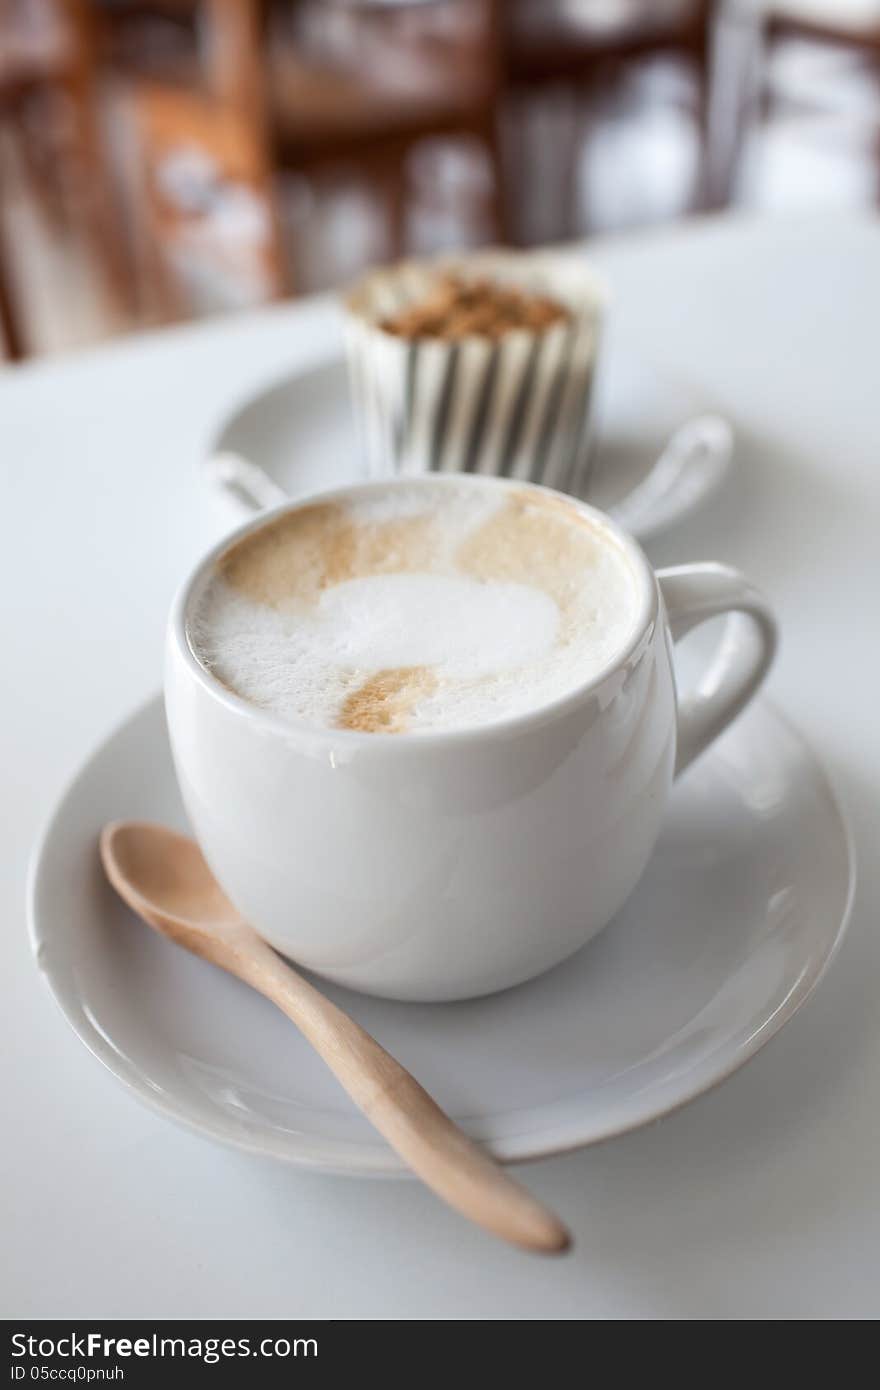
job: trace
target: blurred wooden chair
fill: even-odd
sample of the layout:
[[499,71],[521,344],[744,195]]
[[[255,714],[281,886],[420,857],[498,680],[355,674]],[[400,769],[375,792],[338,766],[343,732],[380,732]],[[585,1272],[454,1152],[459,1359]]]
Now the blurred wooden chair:
[[880,198],[880,0],[730,0],[733,10],[756,29],[759,60],[756,64],[757,88],[751,106],[761,121],[769,121],[780,111],[808,114],[834,114],[834,99],[828,100],[812,74],[809,82],[792,83],[772,81],[769,66],[777,50],[792,41],[841,54],[846,54],[873,75],[877,96],[873,117],[868,113],[868,120],[873,127],[872,147],[878,171],[876,190]]
[[0,360],[4,354],[13,361],[21,359],[25,354],[26,336],[13,285],[15,277],[12,273],[4,229],[0,226]]
[[[700,151],[693,200],[695,208],[725,203],[728,190],[719,187],[713,168],[710,123],[714,0],[508,0],[504,33],[507,70],[513,91],[525,92],[564,84],[585,97],[588,105],[629,67],[660,55],[673,55],[685,61],[693,73],[695,97],[694,113],[700,140]],[[567,161],[572,166],[589,126],[589,110],[574,132]]]
[[190,88],[197,87],[201,80],[199,59],[198,6],[193,0],[91,0],[98,39],[99,58],[104,67],[121,77],[148,78]]
[[770,41],[793,37],[821,43],[855,47],[874,56],[880,54],[880,3],[876,0],[753,0],[753,5],[763,22],[765,38]]
[[191,316],[197,291],[213,281],[219,303],[250,303],[276,298],[289,288],[277,212],[270,144],[264,112],[262,43],[264,20],[260,0],[101,0],[102,53],[120,80],[126,136],[133,150],[128,185],[141,305],[147,317],[167,321]]
[[[760,28],[760,42],[766,59],[778,43],[792,40],[847,50],[859,56],[874,68],[880,81],[880,0],[751,0],[751,11],[757,18]],[[774,102],[774,90],[769,84],[763,83],[761,95],[762,114],[769,115]]]
[[139,158],[132,189],[135,240],[143,302],[147,316],[165,321],[188,317],[200,290],[205,303],[216,302],[247,304],[275,299],[288,287],[265,144],[242,113],[199,91],[142,82],[130,93],[128,109]]
[[[130,282],[123,229],[115,199],[110,168],[99,126],[94,33],[86,0],[0,0],[0,123],[10,130],[30,189],[49,219],[75,231],[94,261],[115,313],[129,305]],[[23,317],[10,285],[16,280],[11,254],[7,251],[0,277],[0,312],[10,351],[22,356],[27,348]]]
[[[492,173],[487,226],[493,240],[507,239],[497,118],[500,77],[497,0],[240,0],[165,0],[161,7],[197,16],[199,81],[182,92],[170,75],[160,84],[135,80],[129,95],[142,166],[136,221],[140,228],[141,260],[158,291],[162,316],[178,316],[184,309],[168,254],[176,239],[196,231],[197,210],[169,206],[169,182],[160,175],[176,151],[197,151],[217,168],[217,186],[237,182],[261,198],[271,212],[264,261],[270,295],[290,290],[293,279],[282,248],[272,175],[288,169],[319,181],[345,171],[365,182],[380,198],[387,229],[386,254],[395,258],[405,250],[410,153],[419,142],[434,136],[473,137],[485,150]],[[151,6],[127,0],[101,0],[117,27]]]
[[499,24],[501,0],[385,0],[302,0],[297,4],[276,3],[270,10],[267,48],[268,117],[274,152],[279,165],[318,178],[343,168],[353,170],[381,195],[386,217],[388,256],[397,257],[405,250],[410,154],[418,143],[437,136],[472,139],[483,149],[488,163],[490,187],[486,216],[488,234],[495,241],[508,240],[498,116],[501,79]]

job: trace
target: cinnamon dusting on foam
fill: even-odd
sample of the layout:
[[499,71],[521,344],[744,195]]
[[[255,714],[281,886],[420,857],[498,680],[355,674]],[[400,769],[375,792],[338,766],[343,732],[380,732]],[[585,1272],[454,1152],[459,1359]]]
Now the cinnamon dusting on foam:
[[[560,621],[552,648],[541,661],[573,673],[562,681],[564,689],[584,678],[595,623],[596,641],[618,645],[606,631],[626,630],[625,582],[619,571],[630,567],[622,554],[612,564],[609,553],[618,551],[613,539],[603,539],[596,525],[563,499],[525,489],[506,492],[498,506],[486,505],[485,494],[426,488],[413,491],[416,504],[393,516],[360,501],[317,503],[284,515],[241,539],[220,557],[215,572],[221,582],[216,601],[253,605],[253,620],[235,629],[257,663],[273,647],[268,625],[279,634],[279,660],[287,633],[318,619],[326,592],[348,581],[383,575],[458,575],[483,584],[519,584],[542,592],[556,604]],[[442,675],[432,665],[394,664],[370,672],[361,653],[348,657],[342,647],[333,658],[335,698],[327,687],[326,724],[364,732],[401,733],[413,728],[414,713],[419,712],[418,727],[449,727],[432,722],[445,699],[452,713],[460,696],[492,686],[496,677]],[[224,656],[225,640],[217,627],[217,640],[197,621],[194,641],[203,661],[225,685],[255,702],[278,708],[269,690],[244,689]],[[499,690],[500,712],[519,707],[515,672],[504,672],[508,697]],[[450,519],[449,507],[461,506],[467,523]],[[301,699],[291,685],[289,697],[293,714]],[[610,591],[607,565],[618,572]],[[610,620],[604,606],[611,601]]]
[[557,603],[563,616],[568,613],[579,594],[585,574],[595,566],[599,550],[594,526],[562,499],[523,490],[511,493],[506,505],[463,542],[456,553],[456,564],[461,571],[480,579],[528,584],[541,589]]
[[381,574],[459,571],[485,581],[520,582],[541,588],[564,609],[571,598],[572,580],[594,565],[598,549],[593,526],[563,500],[522,490],[510,492],[507,502],[465,538],[452,554],[445,553],[439,533],[444,529],[432,513],[360,522],[350,516],[342,503],[320,503],[286,515],[237,542],[218,561],[219,574],[243,597],[274,608],[314,603],[323,590],[352,579]]
[[377,672],[366,680],[345,699],[337,724],[341,728],[365,732],[399,733],[405,731],[409,716],[417,701],[437,688],[437,676],[427,667],[408,667]]
[[431,541],[432,516],[425,514],[360,524],[338,503],[320,503],[280,517],[277,521],[243,538],[221,557],[218,568],[223,577],[238,593],[254,602],[277,608],[293,604],[314,604],[322,590],[351,579],[378,574],[417,572],[424,569],[424,557],[437,547]]

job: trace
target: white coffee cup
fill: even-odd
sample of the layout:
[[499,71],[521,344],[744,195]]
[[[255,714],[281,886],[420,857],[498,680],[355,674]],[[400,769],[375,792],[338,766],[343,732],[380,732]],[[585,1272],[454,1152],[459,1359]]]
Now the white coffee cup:
[[[740,712],[763,679],[775,649],[775,623],[764,600],[737,571],[718,564],[689,564],[655,574],[635,542],[587,504],[559,498],[612,530],[632,562],[640,594],[637,628],[611,669],[550,705],[479,728],[437,733],[382,735],[300,725],[248,703],[229,691],[197,661],[186,635],[191,597],[224,548],[290,506],[253,519],[208,555],[183,586],[172,608],[167,647],[166,706],[173,755],[187,813],[209,865],[234,904],[275,948],[320,975],[358,990],[404,1000],[450,1000],[485,994],[519,983],[565,959],[605,926],[634,889],[655,847],[672,781]],[[730,613],[716,656],[692,695],[677,701],[671,644],[700,622]],[[337,490],[324,496],[340,498],[409,484],[384,481]],[[524,483],[475,478],[473,486],[523,489]]]

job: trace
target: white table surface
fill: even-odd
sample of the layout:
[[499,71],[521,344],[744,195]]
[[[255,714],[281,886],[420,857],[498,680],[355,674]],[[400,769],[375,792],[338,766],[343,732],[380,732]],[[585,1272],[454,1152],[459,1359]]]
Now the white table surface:
[[145,1110],[88,1056],[54,1006],[31,961],[24,921],[25,861],[60,787],[113,724],[159,686],[164,616],[175,586],[220,525],[197,480],[195,463],[219,413],[269,376],[334,352],[339,326],[326,299],[127,341],[94,353],[0,373],[3,682],[0,882],[4,1137],[1,1147],[4,1243],[2,1313],[7,1317],[850,1318],[880,1313],[880,853],[880,686],[880,222],[727,220],[602,242],[594,250],[615,280],[615,324],[712,392],[738,424],[736,476],[705,511],[651,548],[655,561],[715,558],[741,565],[775,602],[785,640],[769,689],[821,751],[852,812],[860,856],[860,888],[847,942],[813,1001],[759,1056],[725,1085],[659,1124],[595,1149],[530,1167],[527,1179],[574,1227],[576,1251],[554,1263],[502,1248],[449,1214],[416,1185],[319,1178],[216,1147]]

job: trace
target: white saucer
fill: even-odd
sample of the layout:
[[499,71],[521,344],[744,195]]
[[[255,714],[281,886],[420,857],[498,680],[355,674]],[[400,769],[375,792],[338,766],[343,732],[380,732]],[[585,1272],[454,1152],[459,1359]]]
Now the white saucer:
[[[767,703],[758,701],[675,787],[666,828],[646,876],[619,917],[578,955],[534,982],[486,999],[450,1005],[399,1004],[328,989],[418,1077],[457,1120],[505,1161],[532,1159],[592,1143],[651,1121],[700,1094],[742,1065],[789,1019],[817,984],[842,937],[855,881],[851,839],[823,771],[802,739]],[[400,1161],[371,1129],[288,1021],[248,988],[161,940],[125,909],[102,877],[95,840],[104,822],[128,816],[185,825],[168,749],[162,704],[157,697],[128,720],[91,757],[63,797],[35,853],[30,881],[30,927],[38,964],[70,1024],[95,1056],[149,1106],[216,1139],[301,1165],[353,1174],[399,1174]]]
[[[690,419],[704,416],[713,409],[705,396],[636,353],[610,348],[601,364],[597,382],[595,459],[585,496],[606,512],[621,508],[621,522],[642,541],[683,519],[716,492],[729,471],[731,456],[729,428],[718,420],[721,437],[716,447],[704,449],[687,468],[665,470],[663,479],[653,475],[650,494],[640,493],[637,510],[623,507],[645,481],[672,434]],[[344,361],[340,358],[273,384],[234,409],[213,438],[208,456],[239,457],[259,467],[289,496],[299,496],[350,483],[366,476],[366,466],[361,458]],[[233,496],[224,499],[226,521],[240,521],[241,511]]]

